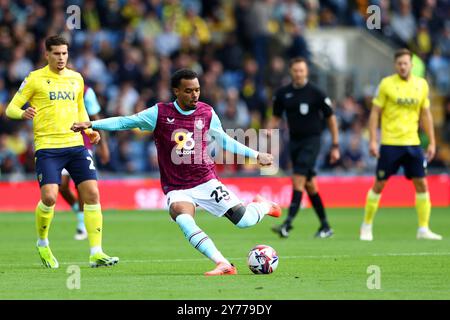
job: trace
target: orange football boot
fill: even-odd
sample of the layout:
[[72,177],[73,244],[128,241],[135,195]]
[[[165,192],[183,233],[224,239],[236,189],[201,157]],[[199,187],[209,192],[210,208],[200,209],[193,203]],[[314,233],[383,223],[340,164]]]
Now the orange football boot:
[[273,217],[280,217],[282,213],[281,207],[277,204],[264,198],[260,195],[259,194],[254,197],[253,202],[258,202],[258,203],[262,202],[266,202],[270,204],[272,206],[267,214]]
[[231,265],[223,262],[221,262],[216,265],[215,269],[205,273],[205,276],[211,276],[230,275],[235,275],[237,274],[237,270],[235,266],[232,263]]

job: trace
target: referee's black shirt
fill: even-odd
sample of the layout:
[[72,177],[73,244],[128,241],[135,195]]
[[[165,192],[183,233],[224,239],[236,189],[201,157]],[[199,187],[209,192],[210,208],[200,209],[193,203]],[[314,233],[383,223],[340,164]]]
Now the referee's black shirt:
[[291,139],[298,139],[321,134],[323,127],[324,118],[328,118],[333,114],[333,110],[331,106],[331,100],[317,87],[308,81],[302,88],[294,88],[292,83],[277,90],[273,98],[273,115],[281,118],[286,111],[286,115]]

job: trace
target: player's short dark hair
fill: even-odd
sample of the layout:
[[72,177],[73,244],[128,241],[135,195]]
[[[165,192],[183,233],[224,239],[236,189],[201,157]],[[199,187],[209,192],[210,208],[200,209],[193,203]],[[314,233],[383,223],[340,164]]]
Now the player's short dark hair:
[[180,84],[182,79],[192,80],[198,78],[198,77],[197,73],[192,70],[188,69],[180,69],[173,73],[173,74],[171,78],[171,87],[174,88],[178,88]]
[[296,57],[292,58],[289,62],[289,68],[293,66],[294,64],[303,62],[304,63],[307,65],[308,65],[308,62],[306,58],[302,57]]
[[52,35],[54,36],[49,36],[45,41],[45,46],[47,51],[51,51],[52,50],[52,46],[67,45],[65,46],[69,47],[69,42],[63,37],[59,35]]
[[394,57],[394,61],[395,61],[400,57],[405,55],[409,55],[412,60],[412,53],[409,49],[403,48],[401,49],[399,49],[395,52]]

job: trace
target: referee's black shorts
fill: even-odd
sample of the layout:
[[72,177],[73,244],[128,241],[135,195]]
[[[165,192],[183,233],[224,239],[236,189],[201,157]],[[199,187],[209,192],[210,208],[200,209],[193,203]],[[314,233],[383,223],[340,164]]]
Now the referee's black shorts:
[[306,176],[308,180],[309,180],[316,175],[315,167],[317,158],[320,150],[320,135],[312,136],[299,139],[293,138],[291,136],[290,143],[290,152],[293,168],[294,175],[295,174]]

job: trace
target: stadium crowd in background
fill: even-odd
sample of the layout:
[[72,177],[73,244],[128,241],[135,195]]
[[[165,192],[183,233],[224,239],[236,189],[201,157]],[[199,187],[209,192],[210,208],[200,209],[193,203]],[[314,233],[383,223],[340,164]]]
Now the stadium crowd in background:
[[[377,34],[397,46],[410,48],[424,61],[430,81],[445,98],[441,140],[450,144],[450,5],[448,1],[434,0],[411,1],[367,0],[344,1],[340,0],[239,0],[231,1],[209,0],[110,0],[96,1],[90,0],[66,1],[0,0],[0,173],[26,174],[34,172],[32,133],[31,123],[6,120],[4,113],[7,104],[29,72],[45,64],[43,41],[47,35],[60,34],[70,40],[71,66],[84,75],[85,82],[96,91],[104,116],[130,115],[151,106],[157,101],[169,101],[173,98],[170,89],[170,73],[185,66],[199,73],[202,86],[202,99],[213,106],[221,119],[224,129],[243,128],[264,128],[271,111],[271,97],[274,90],[289,81],[288,60],[296,55],[310,59],[311,54],[304,36],[305,30],[343,26],[366,27],[367,6],[374,4],[381,8],[382,28]],[[375,90],[372,84],[361,97],[347,96],[341,101],[333,101],[341,133],[341,149],[342,159],[331,167],[327,161],[330,139],[326,130],[323,135],[324,147],[318,160],[319,169],[345,173],[372,174],[377,159],[369,157],[367,123],[371,100]],[[152,136],[148,132],[133,131],[110,134],[111,161],[105,165],[97,164],[102,173],[124,172],[131,174],[154,173],[158,171],[156,151]],[[66,28],[66,8],[73,4],[81,7],[81,29],[71,31]],[[244,165],[218,168],[224,174],[251,174],[255,168]],[[281,169],[290,170],[288,152],[281,149]],[[438,154],[432,165],[445,166],[444,160],[440,159]],[[289,137],[284,128],[281,132],[282,140]]]

